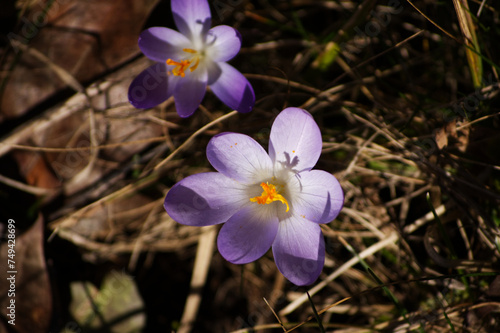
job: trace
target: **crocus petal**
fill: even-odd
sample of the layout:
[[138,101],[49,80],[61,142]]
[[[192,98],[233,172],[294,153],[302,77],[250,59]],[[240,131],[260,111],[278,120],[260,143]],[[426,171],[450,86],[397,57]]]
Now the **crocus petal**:
[[318,277],[324,265],[325,251],[325,246],[324,241],[319,224],[314,223],[303,218],[294,215],[287,219],[280,221],[277,235],[272,247],[276,264],[281,273],[289,280],[293,283],[300,286],[312,284]]
[[177,31],[163,27],[153,27],[141,32],[138,43],[140,49],[148,58],[158,62],[165,62],[168,58],[177,60],[185,57],[185,52],[181,51],[185,48],[190,48],[191,42],[183,35]]
[[132,82],[129,88],[128,95],[129,100],[132,105],[137,108],[149,108],[158,105],[172,95],[175,84],[166,73],[166,63],[156,63],[139,74]]
[[213,93],[225,104],[229,107],[243,113],[250,112],[255,104],[255,93],[250,83],[240,72],[230,65],[223,62],[214,64],[209,70],[209,77],[210,87]]
[[241,47],[241,36],[239,32],[233,28],[225,25],[220,25],[222,26],[217,26],[209,30],[207,38],[207,56],[214,61],[219,62],[223,62],[228,61],[234,57],[239,51]]
[[266,178],[272,176],[272,163],[270,158],[260,144],[250,137],[246,135],[235,133],[222,133],[213,137],[209,142],[207,148],[207,158],[214,168],[226,176],[247,184],[251,184],[257,181],[262,181]]
[[191,73],[186,73],[185,77],[176,76],[177,82],[174,92],[175,104],[178,114],[182,117],[189,117],[196,111],[204,97],[206,92],[207,82],[207,71],[203,68],[199,68]]
[[290,107],[283,110],[276,118],[272,126],[270,134],[269,151],[269,155],[275,164],[298,171],[310,170],[316,163],[321,153],[322,145],[322,140],[320,130],[313,118],[308,112],[302,109]]
[[343,205],[344,197],[342,189],[337,179],[330,173],[320,170],[303,171],[295,175],[290,181],[289,188],[291,193],[290,197],[294,199],[291,203],[295,214],[304,217],[309,220],[318,223],[324,223],[331,222],[339,213]]
[[194,226],[204,226],[217,224],[225,222],[244,205],[248,203],[248,198],[242,186],[235,181],[228,178],[217,172],[209,172],[192,175],[182,180],[173,186],[167,194],[164,203],[164,207],[170,217],[179,223]]
[[224,224],[219,233],[217,242],[219,251],[224,258],[230,262],[237,264],[245,264],[256,260],[265,254],[270,248],[274,240],[278,230],[279,221],[276,215],[270,214],[266,214],[266,210],[255,206],[251,205],[243,208],[235,214]]
[[[211,25],[211,15],[209,5],[207,0],[172,0],[171,5],[174,21],[179,31],[195,43],[195,40],[200,38],[207,33]],[[201,39],[196,42],[202,42]],[[197,44],[197,48],[201,46]]]

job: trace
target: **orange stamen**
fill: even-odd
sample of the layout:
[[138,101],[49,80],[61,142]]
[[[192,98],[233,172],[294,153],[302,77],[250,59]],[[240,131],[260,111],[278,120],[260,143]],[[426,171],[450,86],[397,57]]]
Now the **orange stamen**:
[[191,72],[195,70],[198,66],[200,61],[198,56],[197,58],[196,56],[195,62],[196,63],[189,68]]
[[185,77],[185,71],[189,68],[192,73],[198,66],[200,62],[200,57],[196,54],[198,53],[196,50],[188,48],[184,48],[183,51],[187,53],[194,54],[195,54],[195,56],[188,60],[174,61],[176,60],[171,59],[167,59],[166,62],[167,65],[171,65],[175,66],[171,73],[177,76]]
[[166,62],[167,65],[175,65],[174,70],[173,68],[172,72],[174,75],[184,77],[185,75],[184,71],[190,66],[191,62],[187,60],[183,60],[179,62],[175,61],[171,59],[168,59]]
[[183,51],[189,53],[196,54],[197,52],[196,50],[188,48],[183,48]]
[[287,213],[289,210],[289,205],[286,199],[280,194],[278,192],[273,184],[266,183],[262,182],[260,185],[263,189],[264,190],[261,195],[250,199],[251,202],[256,202],[259,204],[269,204],[275,201],[279,201],[287,206],[286,211]]

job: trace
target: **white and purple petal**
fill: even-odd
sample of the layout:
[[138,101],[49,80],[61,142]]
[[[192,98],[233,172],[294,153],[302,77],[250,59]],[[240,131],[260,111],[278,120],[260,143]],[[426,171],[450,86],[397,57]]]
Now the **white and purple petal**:
[[234,214],[222,227],[219,233],[217,242],[219,251],[226,260],[235,264],[245,264],[256,260],[263,256],[271,247],[278,231],[279,221],[275,214],[267,214],[267,209],[261,209],[255,205],[247,205]]
[[195,49],[203,46],[199,43],[205,42],[202,40],[210,28],[211,24],[211,15],[209,5],[207,0],[172,0],[171,5],[174,21],[179,31],[187,37],[194,43],[200,45],[195,45]]
[[143,31],[140,35],[138,43],[139,47],[146,57],[152,60],[163,63],[168,59],[172,59],[177,60],[185,57],[185,53],[181,50],[192,47],[189,39],[177,31],[164,27],[153,27]]
[[224,62],[214,63],[209,69],[209,75],[208,79],[211,90],[222,102],[232,109],[234,109],[242,113],[250,112],[252,110],[255,103],[255,94],[253,88],[249,82],[240,72],[230,65]]
[[241,36],[239,32],[233,28],[225,25],[220,25],[213,28],[209,30],[207,37],[206,46],[206,53],[209,58],[214,61],[219,62],[224,62],[228,61],[237,55],[241,47]]
[[290,193],[291,202],[290,203],[293,207],[294,214],[304,217],[309,220],[318,223],[327,223],[336,218],[343,206],[344,198],[343,191],[337,179],[330,173],[320,170],[312,170],[299,173],[290,179],[288,186]]
[[277,235],[272,247],[276,264],[280,272],[290,281],[298,286],[309,285],[315,282],[321,273],[324,264],[325,252],[325,245],[323,236],[319,225],[304,218],[293,215],[290,218],[280,221]]
[[164,207],[170,217],[179,223],[194,226],[204,226],[217,224],[225,222],[240,209],[243,205],[248,203],[248,198],[246,194],[245,188],[233,180],[217,172],[210,172],[192,175],[182,180],[173,186],[167,194],[164,203]]
[[294,170],[298,172],[312,169],[318,160],[321,153],[322,145],[321,133],[319,128],[310,113],[302,109],[290,107],[283,110],[276,118],[271,129],[269,147],[269,155],[277,167],[283,167]]
[[179,115],[184,118],[192,115],[199,106],[205,95],[207,84],[207,72],[205,68],[199,68],[192,72],[188,72],[185,77],[171,75],[177,78],[177,83],[173,93],[175,100],[176,109]]
[[172,80],[167,74],[166,63],[156,63],[143,71],[134,79],[129,87],[128,96],[130,103],[137,108],[151,108],[163,102],[172,95],[175,87],[175,80]]
[[207,158],[213,167],[227,177],[234,179],[243,183],[250,184],[261,181],[272,176],[272,164],[271,160],[266,152],[259,143],[247,135],[236,133],[222,133],[213,137],[209,142],[207,148]]

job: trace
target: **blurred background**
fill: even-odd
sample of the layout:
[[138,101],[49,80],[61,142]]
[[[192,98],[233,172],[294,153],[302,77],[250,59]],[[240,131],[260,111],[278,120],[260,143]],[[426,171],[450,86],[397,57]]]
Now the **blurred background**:
[[[2,0],[0,4],[0,276],[0,332],[315,332],[500,332],[499,225],[500,178],[499,75],[500,6],[494,1],[470,0],[434,1],[209,0],[213,23],[234,26],[243,36],[242,50],[230,63],[246,75],[256,91],[256,104],[253,112],[220,118],[231,111],[209,92],[192,118],[180,119],[171,99],[150,110],[137,110],[128,103],[127,92],[130,81],[151,63],[136,46],[140,32],[150,26],[174,27],[169,0]],[[239,266],[228,263],[218,254],[214,241],[218,228],[198,228],[179,225],[165,213],[162,203],[171,185],[192,174],[213,170],[204,155],[207,142],[215,134],[226,131],[249,134],[267,148],[270,127],[277,114],[288,105],[309,110],[322,130],[324,151],[316,167],[336,175],[345,191],[345,206],[337,219],[323,226],[327,255],[323,272],[314,286],[298,288],[278,273],[271,252],[252,264]],[[9,295],[8,260],[15,260],[15,297]],[[9,219],[15,221],[15,257],[7,241]],[[7,306],[15,299],[15,326],[10,324]],[[320,325],[313,312],[319,312]]]

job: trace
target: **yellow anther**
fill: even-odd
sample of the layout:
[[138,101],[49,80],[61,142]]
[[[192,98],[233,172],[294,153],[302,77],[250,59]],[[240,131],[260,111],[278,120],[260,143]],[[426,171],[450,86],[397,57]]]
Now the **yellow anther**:
[[198,66],[200,62],[200,59],[197,51],[193,49],[188,48],[184,48],[183,51],[187,53],[194,54],[195,56],[190,59],[180,60],[182,61],[176,61],[172,59],[167,59],[166,62],[167,65],[171,65],[175,66],[171,73],[177,76],[185,77],[185,71],[189,68],[191,72],[195,70]]
[[251,202],[256,202],[259,204],[269,204],[275,201],[279,201],[284,204],[286,205],[286,212],[290,211],[289,210],[289,205],[286,199],[280,194],[278,192],[273,184],[266,183],[262,182],[260,185],[263,189],[264,190],[261,195],[250,199]]
[[173,65],[175,66],[172,72],[174,75],[184,77],[185,75],[184,71],[191,65],[191,61],[187,60],[183,60],[179,62],[175,61],[171,59],[168,59],[166,62],[167,65]]
[[200,62],[199,57],[195,57],[195,61],[194,65],[193,65],[189,68],[191,72],[193,71],[198,67],[199,63]]

